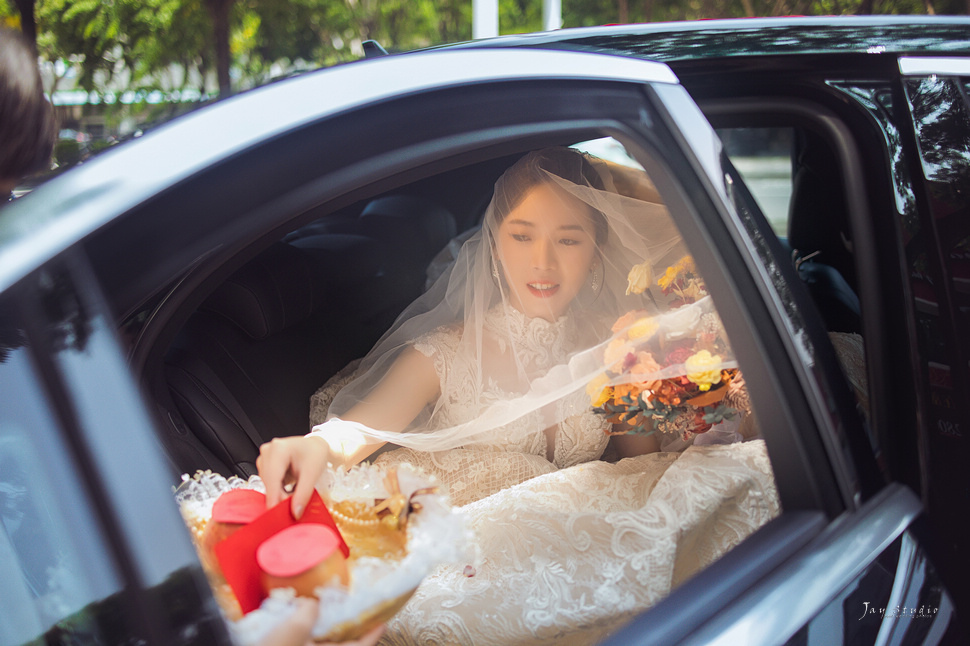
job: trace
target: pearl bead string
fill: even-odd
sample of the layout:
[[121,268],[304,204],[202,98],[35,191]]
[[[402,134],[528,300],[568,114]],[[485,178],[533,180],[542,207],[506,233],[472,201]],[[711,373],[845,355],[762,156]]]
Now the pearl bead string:
[[379,524],[379,519],[372,519],[366,520],[354,518],[346,515],[335,509],[331,509],[331,515],[338,521],[350,525],[362,527],[373,527]]

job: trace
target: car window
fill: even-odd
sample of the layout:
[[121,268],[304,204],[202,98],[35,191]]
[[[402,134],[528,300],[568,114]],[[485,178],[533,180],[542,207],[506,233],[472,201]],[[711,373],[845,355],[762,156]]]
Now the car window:
[[[82,640],[112,643],[113,625],[121,626],[125,622],[98,612],[94,604],[119,592],[122,586],[94,516],[82,482],[66,448],[34,367],[21,331],[15,325],[0,325],[0,581],[0,606],[4,615],[0,627],[0,644],[19,644],[56,632],[59,639],[72,635]],[[10,304],[0,304],[7,312]]]
[[[634,320],[649,330],[649,313],[637,310],[637,302],[655,312],[678,309],[685,316],[676,333],[651,333],[635,354],[636,332],[620,333],[610,353],[621,352],[622,361],[596,356],[596,371],[575,366],[589,381],[568,391],[578,395],[564,426],[595,440],[598,452],[590,453],[586,443],[564,444],[591,465],[574,472],[589,480],[582,487],[603,493],[595,508],[614,508],[637,527],[655,506],[666,508],[662,492],[691,490],[703,504],[687,503],[670,518],[672,525],[655,530],[674,541],[660,540],[649,531],[631,530],[613,552],[608,522],[593,533],[596,555],[584,555],[586,548],[566,552],[569,562],[550,576],[594,597],[602,593],[586,579],[570,582],[565,572],[576,562],[582,571],[615,570],[629,588],[631,608],[642,609],[705,569],[782,512],[773,473],[727,334],[692,255],[711,253],[699,236],[685,241],[679,223],[693,217],[691,194],[654,149],[634,149],[615,138],[589,138],[571,146],[606,160],[620,214],[613,220],[627,225],[608,232],[617,255],[603,258],[609,265],[609,290],[584,277],[582,317],[595,319],[597,337],[605,341]],[[259,443],[288,426],[268,421],[268,409],[292,411],[292,425],[301,430],[331,417],[333,397],[357,376],[356,384],[368,384],[368,378],[355,373],[361,357],[382,337],[408,303],[424,294],[451,294],[454,286],[428,285],[428,278],[444,280],[471,228],[457,223],[481,221],[485,206],[498,177],[528,150],[526,143],[499,159],[487,158],[366,198],[353,207],[330,212],[283,235],[216,288],[184,326],[166,358],[167,386],[180,423],[226,465],[227,473],[247,474]],[[631,389],[593,388],[593,376],[622,380],[624,370],[656,375],[654,391],[641,389],[642,398],[657,392],[656,406],[664,413],[641,422],[671,457],[687,448],[680,462],[639,458],[645,475],[633,477],[614,492],[622,441],[611,441],[602,430],[637,393]],[[525,466],[489,468],[515,451],[501,451],[462,469],[461,451],[452,458],[425,464],[422,456],[404,449],[404,458],[435,474],[460,505],[502,500],[506,491],[483,492],[496,481],[519,479],[518,487],[543,487],[544,477],[524,478]],[[248,314],[259,302],[278,303],[282,295],[300,314],[256,330]],[[418,332],[422,347],[450,347],[453,325]],[[460,404],[472,377],[451,386],[446,415],[466,415],[471,403]],[[626,571],[627,549],[636,550],[658,566]],[[556,533],[562,518],[582,513],[573,508],[540,512]],[[715,367],[684,378],[683,367],[695,354]],[[321,302],[303,296],[304,276],[319,276]],[[441,606],[435,580],[414,607]],[[548,532],[521,541],[547,549]],[[559,616],[586,610],[561,599]],[[614,622],[622,613],[606,605],[596,612]],[[241,425],[214,424],[226,409]],[[651,272],[633,276],[634,265],[651,259]],[[449,193],[458,176],[465,190],[456,197]],[[679,540],[690,541],[691,548],[680,552],[670,547]],[[657,499],[650,497],[654,478],[659,481]],[[289,282],[265,280],[267,276],[288,276]],[[538,357],[557,356],[524,346]],[[392,460],[393,446],[377,460]],[[239,387],[243,373],[253,388]],[[505,541],[502,531],[488,537]],[[542,334],[542,343],[559,345]],[[222,399],[213,409],[213,395]]]
[[792,157],[795,140],[794,129],[789,127],[745,127],[716,129],[724,145],[724,150],[736,168],[778,237],[783,238],[787,237],[790,198],[792,194]]

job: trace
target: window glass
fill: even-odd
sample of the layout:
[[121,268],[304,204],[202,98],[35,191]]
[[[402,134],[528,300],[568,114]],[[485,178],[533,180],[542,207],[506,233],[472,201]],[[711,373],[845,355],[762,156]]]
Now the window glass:
[[18,644],[47,635],[83,635],[87,643],[102,642],[101,622],[92,604],[120,591],[120,583],[81,482],[50,413],[51,406],[42,391],[20,331],[12,326],[0,324],[0,582],[0,607],[4,619],[0,624],[0,644]]
[[787,234],[789,204],[792,191],[792,153],[794,142],[794,133],[791,127],[771,128],[726,128],[717,130],[728,156],[742,177],[775,233],[781,238],[785,238]]
[[[468,520],[487,567],[450,563],[445,575],[428,579],[392,628],[391,640],[406,641],[433,630],[444,643],[486,640],[513,643],[529,638],[597,641],[622,619],[646,609],[739,544],[782,511],[771,467],[727,332],[694,258],[711,252],[702,240],[685,240],[686,222],[698,222],[691,208],[713,208],[699,177],[688,185],[647,141],[634,150],[613,139],[597,139],[572,145],[600,159],[592,162],[559,147],[482,161],[366,199],[338,230],[307,226],[286,237],[292,251],[318,259],[349,231],[391,241],[378,260],[395,271],[333,275],[333,281],[367,281],[371,309],[383,295],[382,280],[422,282],[430,259],[417,257],[420,244],[403,244],[407,230],[445,231],[444,218],[431,219],[429,208],[407,210],[420,189],[421,203],[443,204],[455,177],[474,178],[487,200],[450,201],[455,219],[465,221],[464,208],[485,214],[480,228],[460,237],[431,259],[435,283],[374,337],[366,361],[337,372],[327,384],[313,383],[309,422],[328,435],[328,418],[395,427],[394,447],[374,460],[380,467],[407,461],[434,475],[457,504],[472,510]],[[396,387],[398,356],[431,361],[428,371],[408,370],[408,383],[424,380],[435,393],[424,408],[389,399],[388,383]],[[345,326],[364,329],[366,311],[337,304]],[[717,138],[709,131],[697,133],[712,162],[720,163]],[[428,225],[393,228],[373,220],[394,210],[397,220]],[[205,356],[205,340],[186,337],[182,350]],[[327,335],[316,326],[311,333],[335,346],[347,345],[345,335]],[[278,248],[254,261],[269,269]],[[455,610],[446,623],[439,618],[443,604]],[[203,395],[185,388],[185,400]],[[408,344],[418,352],[400,354]]]
[[643,170],[642,166],[631,156],[623,145],[612,137],[606,137],[577,143],[571,147],[602,159],[636,169]]

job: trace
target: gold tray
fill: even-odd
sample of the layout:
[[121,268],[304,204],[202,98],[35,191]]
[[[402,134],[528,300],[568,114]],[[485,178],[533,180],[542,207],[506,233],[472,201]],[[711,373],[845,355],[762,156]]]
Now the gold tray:
[[[345,642],[359,639],[378,626],[389,620],[408,602],[421,580],[409,580],[403,572],[423,572],[421,578],[439,563],[458,558],[464,547],[464,526],[430,476],[403,465],[394,473],[393,486],[387,486],[388,474],[369,464],[332,474],[329,490],[321,492],[351,550],[350,566],[352,582],[345,607],[334,613],[334,599],[321,600],[321,615],[316,627],[321,634],[314,633],[314,641]],[[176,499],[197,549],[211,513],[211,505],[224,491],[237,488],[249,488],[263,491],[262,481],[255,475],[247,481],[236,477],[227,479],[217,474],[201,471],[192,476],[184,475],[182,484],[175,490]],[[221,574],[203,557],[200,549],[200,557],[216,598],[230,624],[240,642],[247,643],[247,634],[255,632],[241,626],[264,620],[267,626],[283,622],[285,601],[267,603],[243,617],[235,598]],[[398,544],[396,540],[387,541],[398,529],[406,535],[404,552],[379,556],[374,545]],[[354,589],[353,582],[361,561],[367,561],[368,573],[360,577],[369,584],[367,589]],[[388,519],[387,505],[395,496],[408,502],[405,513],[400,513],[400,505],[394,506],[394,514]],[[404,559],[418,559],[419,568],[397,568]],[[443,540],[415,540],[415,535],[423,531]],[[348,509],[363,510],[347,525]],[[386,493],[386,498],[365,498],[360,491],[366,491],[371,496]],[[348,495],[357,496],[352,503],[342,504]],[[374,513],[374,507],[381,509],[379,520]],[[327,622],[327,615],[342,618]]]

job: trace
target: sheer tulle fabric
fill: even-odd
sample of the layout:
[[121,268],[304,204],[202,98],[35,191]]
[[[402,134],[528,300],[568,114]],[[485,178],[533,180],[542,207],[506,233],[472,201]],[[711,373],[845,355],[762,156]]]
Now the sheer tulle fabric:
[[[566,150],[531,152],[499,179],[481,230],[464,243],[453,266],[403,314],[366,357],[331,380],[311,399],[311,422],[322,437],[333,437],[348,429],[401,447],[378,456],[377,465],[412,464],[438,477],[474,532],[479,556],[475,561],[438,568],[390,624],[382,644],[474,644],[593,643],[669,593],[670,589],[716,559],[778,513],[779,507],[770,465],[762,440],[719,446],[691,446],[681,453],[656,453],[614,462],[602,461],[612,427],[603,415],[593,412],[587,385],[604,375],[619,338],[629,339],[628,326],[614,324],[628,312],[644,311],[651,318],[650,333],[641,337],[659,347],[721,325],[708,296],[686,306],[660,291],[657,279],[688,253],[679,234],[644,171],[612,166]],[[583,287],[560,315],[529,315],[517,309],[498,240],[504,222],[532,186],[553,186],[565,209],[581,204],[597,222],[594,261]],[[340,418],[375,389],[397,357],[411,347],[432,361],[441,395],[399,433],[367,428]],[[635,378],[644,381],[688,374],[684,362],[669,362]],[[735,367],[730,351],[722,353],[713,369]],[[632,379],[629,374],[610,374],[610,384]],[[637,346],[621,347],[621,356],[637,352]]]
[[[557,149],[528,154],[499,179],[480,231],[464,243],[455,262],[422,297],[409,306],[361,363],[350,382],[338,391],[328,409],[329,418],[339,418],[372,391],[404,349],[448,340],[444,351],[428,350],[439,374],[441,396],[398,433],[356,426],[367,437],[423,451],[435,451],[477,444],[509,444],[560,424],[576,410],[559,404],[568,398],[588,409],[587,385],[605,372],[611,341],[627,330],[610,329],[622,315],[635,311],[647,312],[654,324],[653,343],[696,335],[703,326],[721,326],[708,296],[688,306],[671,309],[672,296],[666,296],[657,288],[657,278],[688,253],[681,237],[645,172],[599,161],[576,152]],[[516,308],[498,244],[501,224],[534,186],[552,186],[564,209],[584,208],[596,224],[594,264],[583,287],[561,315],[546,314],[526,321]],[[676,362],[650,373],[638,373],[638,380],[686,375],[684,363]],[[641,294],[631,290],[630,271],[640,265],[646,278]],[[736,366],[730,353],[722,353],[716,368]],[[612,376],[614,385],[630,377]],[[542,319],[548,326],[533,323]]]

